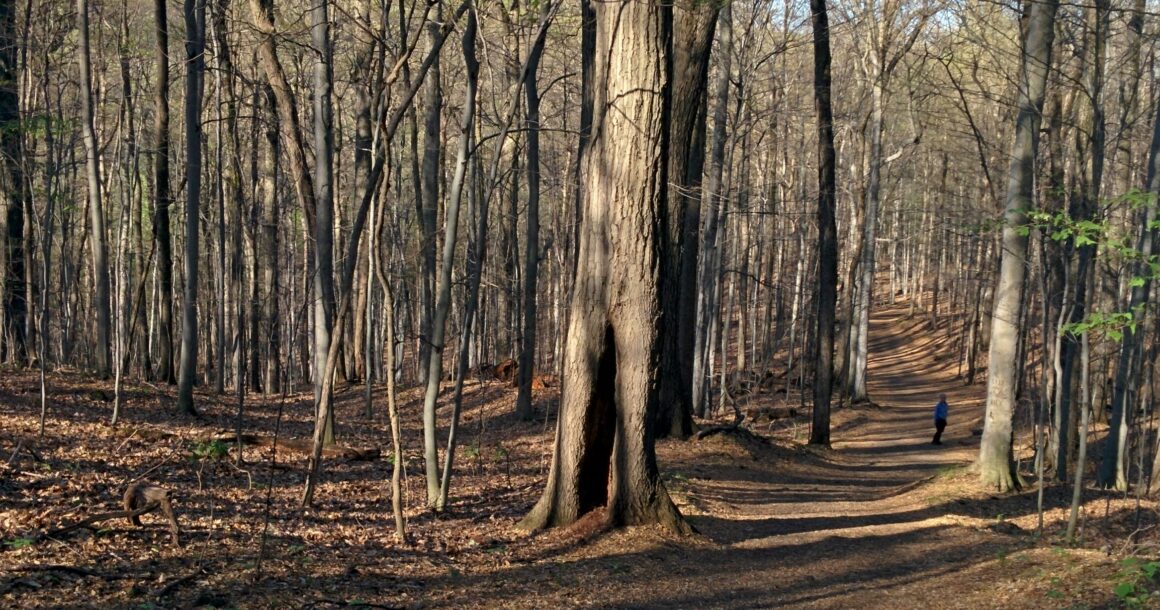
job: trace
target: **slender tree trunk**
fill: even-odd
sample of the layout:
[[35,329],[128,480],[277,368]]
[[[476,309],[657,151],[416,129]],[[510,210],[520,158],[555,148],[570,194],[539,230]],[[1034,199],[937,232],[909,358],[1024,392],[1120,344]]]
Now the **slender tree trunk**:
[[201,192],[202,150],[201,104],[204,63],[205,0],[185,0],[184,11],[186,30],[186,60],[187,64],[185,120],[186,137],[187,193],[185,220],[185,284],[183,308],[182,337],[178,385],[178,409],[192,415],[197,414],[193,399],[193,387],[197,373],[198,327],[197,311],[199,246],[199,216]]
[[[441,141],[440,137],[442,108],[443,103],[439,61],[437,57],[426,85],[424,134],[421,183],[419,218],[421,253],[419,260],[419,325],[419,382],[428,383],[433,337],[433,318],[436,306],[435,288],[437,232]],[[425,425],[425,451],[430,459],[435,443],[433,424],[429,431]],[[434,46],[439,24],[433,22],[427,25],[429,45]],[[436,478],[437,469],[428,472],[430,485]]]
[[[331,94],[333,80],[332,53],[329,29],[329,0],[315,0],[311,5],[310,13],[312,42],[316,56],[313,68],[314,144],[315,155],[314,176],[316,219],[314,227],[314,242],[313,349],[315,373],[315,395],[316,405],[320,404],[323,382],[321,376],[326,367],[326,360],[332,338],[331,333],[334,322],[334,284],[333,253],[334,247],[333,156],[334,145]],[[323,440],[326,445],[334,444],[334,415],[331,409],[326,417],[317,423],[324,427]],[[343,332],[340,325],[336,332]]]
[[264,102],[264,136],[266,143],[266,150],[261,159],[262,170],[260,174],[261,203],[260,244],[258,249],[265,264],[261,269],[263,335],[265,342],[265,377],[263,386],[267,394],[279,392],[282,386],[281,343],[282,327],[280,317],[279,301],[281,290],[279,267],[279,221],[280,215],[278,189],[280,147],[278,134],[279,126],[272,89],[267,86],[256,88],[261,92],[254,94]]
[[154,105],[155,124],[154,128],[155,152],[153,169],[154,211],[152,222],[157,254],[158,312],[158,363],[155,377],[162,382],[172,384],[177,382],[173,359],[174,352],[173,303],[173,276],[172,245],[169,210],[171,201],[169,166],[169,63],[167,5],[164,0],[155,0],[154,9],[157,39],[156,43],[157,51],[155,61],[157,87]]
[[[1079,97],[1085,101],[1090,117],[1090,127],[1077,134],[1077,148],[1080,158],[1087,158],[1086,167],[1081,168],[1081,192],[1074,197],[1070,216],[1077,221],[1092,221],[1097,217],[1102,186],[1106,135],[1103,102],[1103,75],[1108,22],[1108,0],[1097,0],[1088,11],[1087,38],[1085,43],[1092,61],[1085,66],[1088,71],[1086,82],[1087,94]],[[1060,398],[1056,424],[1056,438],[1055,475],[1060,482],[1067,482],[1068,467],[1075,453],[1075,432],[1078,421],[1072,404],[1074,372],[1080,349],[1079,339],[1069,331],[1065,336],[1066,343],[1060,351],[1061,368],[1057,383]],[[1075,287],[1074,298],[1070,306],[1070,323],[1081,323],[1086,316],[1088,309],[1088,279],[1096,258],[1096,246],[1092,244],[1078,245],[1078,262],[1074,281]]]
[[[1154,201],[1146,205],[1137,248],[1141,258],[1133,267],[1132,277],[1134,281],[1127,310],[1133,317],[1133,324],[1124,328],[1115,376],[1109,432],[1098,473],[1098,483],[1103,487],[1125,492],[1128,488],[1127,457],[1128,435],[1132,422],[1132,413],[1135,408],[1138,389],[1141,379],[1146,316],[1150,295],[1153,273],[1150,263],[1160,241],[1160,230],[1156,226],[1159,215]],[[1160,196],[1160,108],[1158,108],[1149,155],[1147,187],[1150,194]]]
[[[545,37],[538,37],[529,51],[527,68],[523,75],[523,83],[527,105],[526,110],[527,142],[526,153],[527,161],[528,199],[526,211],[526,235],[524,281],[523,329],[521,335],[521,347],[517,371],[518,391],[516,403],[516,416],[525,421],[533,416],[532,388],[535,366],[537,310],[537,288],[540,253],[539,237],[540,161],[540,97],[537,81],[538,69],[545,42]],[[551,8],[551,0],[543,0],[540,5],[542,19],[546,18]]]
[[1020,487],[1022,483],[1015,469],[1012,452],[1013,432],[1012,425],[1019,372],[1017,356],[1023,305],[1023,290],[1028,240],[1025,233],[1026,210],[1032,207],[1035,160],[1038,147],[1038,135],[1054,36],[1054,20],[1058,5],[1058,0],[1047,0],[1028,5],[1029,17],[1021,63],[1018,111],[1010,164],[1004,227],[1002,231],[1002,253],[1000,274],[996,285],[991,334],[986,415],[978,464],[983,484],[1004,491]]
[[[486,239],[488,208],[488,197],[479,197],[474,184],[469,189],[469,198],[479,204],[476,210],[476,227],[467,249],[467,290],[462,333],[459,342],[457,369],[454,383],[452,420],[450,425],[443,469],[436,509],[442,511],[447,507],[452,469],[457,443],[457,434],[462,405],[462,389],[467,375],[472,329],[478,307],[482,268],[486,253]],[[479,65],[476,54],[477,18],[473,9],[469,14],[462,38],[462,46],[466,75],[465,104],[476,105]],[[474,121],[472,117],[463,136],[467,146],[474,146]],[[473,184],[479,181],[477,163],[472,165]],[[527,73],[534,80],[534,63],[533,69]]]
[[[27,361],[28,350],[27,339],[30,333],[29,304],[30,287],[26,283],[26,275],[32,268],[26,264],[25,223],[25,207],[29,205],[25,174],[22,164],[24,134],[20,127],[20,103],[17,87],[19,79],[17,24],[15,0],[1,0],[0,5],[0,151],[2,174],[0,178],[0,192],[5,200],[7,233],[4,278],[0,291],[3,295],[3,323],[0,327],[0,361],[10,361],[22,365]],[[38,360],[43,360],[43,354],[38,354]]]
[[814,60],[814,99],[817,116],[818,152],[818,201],[817,205],[819,270],[816,330],[818,343],[815,358],[814,405],[809,444],[830,445],[830,405],[832,388],[835,310],[837,294],[837,242],[835,214],[836,182],[836,153],[834,145],[833,118],[830,94],[831,88],[829,25],[825,0],[811,0],[811,17],[813,32]]
[[716,316],[717,301],[713,296],[717,291],[720,250],[718,243],[718,230],[720,222],[720,210],[726,197],[723,187],[723,175],[725,163],[726,136],[733,39],[731,3],[727,2],[719,9],[719,36],[720,56],[713,112],[713,130],[708,174],[704,190],[708,199],[708,212],[705,220],[703,251],[698,264],[697,319],[694,341],[691,404],[697,416],[704,417],[706,413],[707,397],[706,383],[711,373],[709,363],[712,346],[711,329]]
[[873,306],[876,260],[877,223],[880,201],[883,133],[884,129],[885,75],[879,70],[872,87],[872,105],[868,137],[870,142],[869,167],[864,205],[862,248],[859,267],[861,275],[857,300],[856,326],[853,338],[855,347],[852,351],[853,376],[850,391],[850,401],[868,400],[866,382],[868,358],[869,324],[870,313]]
[[88,0],[77,0],[77,24],[79,38],[77,48],[80,77],[82,116],[82,128],[86,151],[86,170],[90,227],[91,265],[95,292],[92,301],[96,317],[96,332],[94,353],[96,370],[103,378],[111,375],[110,333],[111,311],[106,229],[102,198],[102,184],[100,172],[100,153],[94,126],[93,90],[89,35],[89,15]]
[[375,268],[379,270],[379,281],[384,291],[385,333],[385,353],[386,383],[388,406],[388,414],[393,452],[391,485],[392,495],[392,510],[394,517],[396,532],[396,539],[401,542],[406,542],[405,518],[402,497],[402,483],[403,453],[401,437],[401,426],[396,401],[395,364],[395,330],[393,289],[381,265]]

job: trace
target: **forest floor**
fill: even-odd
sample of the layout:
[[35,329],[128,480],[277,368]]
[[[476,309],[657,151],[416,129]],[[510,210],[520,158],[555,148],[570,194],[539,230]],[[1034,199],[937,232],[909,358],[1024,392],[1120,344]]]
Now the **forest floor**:
[[[237,406],[229,398],[198,393],[200,419],[176,415],[170,388],[136,383],[127,385],[122,423],[110,428],[112,383],[65,370],[50,373],[47,429],[38,439],[39,384],[33,373],[3,370],[0,381],[0,607],[161,607],[326,608],[330,607],[605,608],[1083,608],[1160,605],[1153,592],[1160,509],[1155,502],[1085,488],[1080,544],[1064,545],[1062,537],[1071,485],[1047,486],[1043,530],[1039,533],[1034,478],[1023,492],[999,495],[982,490],[969,466],[977,451],[983,411],[983,385],[963,386],[943,332],[932,333],[902,307],[882,308],[872,319],[869,388],[874,403],[835,410],[832,449],[807,448],[808,412],[697,441],[662,441],[657,455],[666,485],[697,534],[683,539],[651,526],[604,532],[592,517],[569,529],[525,535],[512,527],[538,497],[548,468],[557,396],[553,387],[538,392],[536,419],[523,423],[513,418],[514,390],[496,382],[469,385],[450,511],[437,515],[425,510],[418,390],[403,392],[408,543],[396,543],[390,505],[390,460],[329,459],[314,508],[299,509],[305,455],[282,444],[271,469],[271,447],[246,447],[242,471],[223,461],[196,458],[200,437],[232,428]],[[116,510],[125,485],[140,478],[174,490],[184,545],[173,546],[160,515],[148,515],[139,529],[121,519],[48,537],[44,533],[98,512]],[[309,439],[311,426],[308,394],[249,402],[244,415],[246,432],[268,435],[280,424],[280,441]],[[339,435],[344,446],[389,448],[383,392],[375,391],[375,417],[362,416],[362,388],[350,386],[339,395]],[[932,409],[940,391],[949,395],[950,423],[942,446],[932,446]],[[742,407],[785,407],[785,391],[741,397]],[[442,438],[450,415],[441,411]]]

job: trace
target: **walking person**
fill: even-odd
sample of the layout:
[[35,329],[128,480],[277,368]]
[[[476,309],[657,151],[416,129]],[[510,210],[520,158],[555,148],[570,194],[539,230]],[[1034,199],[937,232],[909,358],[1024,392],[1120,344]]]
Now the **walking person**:
[[932,441],[932,445],[942,445],[941,437],[947,425],[948,407],[945,394],[939,394],[939,401],[935,407],[934,414],[934,420],[936,431]]

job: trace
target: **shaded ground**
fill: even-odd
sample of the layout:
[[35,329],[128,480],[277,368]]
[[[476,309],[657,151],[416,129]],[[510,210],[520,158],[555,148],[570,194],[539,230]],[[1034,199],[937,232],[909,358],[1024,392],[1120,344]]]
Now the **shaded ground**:
[[[511,528],[538,496],[548,466],[555,395],[551,387],[540,394],[535,422],[511,420],[512,390],[495,382],[469,387],[452,511],[438,517],[424,510],[417,392],[404,394],[409,544],[395,543],[390,512],[388,461],[330,461],[315,509],[296,509],[303,475],[301,454],[280,452],[271,471],[269,448],[248,448],[244,473],[222,463],[193,460],[191,439],[217,429],[231,429],[235,405],[202,395],[200,421],[174,416],[168,389],[131,385],[121,427],[108,428],[107,384],[64,372],[52,375],[47,436],[35,437],[39,400],[35,375],[6,371],[0,376],[0,461],[12,456],[0,475],[0,607],[328,607],[364,604],[392,607],[953,608],[1047,608],[1116,606],[1116,584],[1145,584],[1139,569],[1122,564],[1129,532],[1141,528],[1138,540],[1145,548],[1156,543],[1156,504],[1085,490],[1084,544],[1065,548],[1059,539],[1069,488],[1048,487],[1045,534],[1038,536],[1034,491],[1000,497],[981,491],[966,467],[975,455],[982,412],[982,386],[963,387],[934,337],[899,309],[879,312],[872,322],[871,405],[835,412],[832,451],[804,447],[809,417],[758,424],[745,433],[712,436],[702,441],[661,443],[659,460],[669,489],[699,535],[681,540],[652,527],[601,533],[592,518],[571,529],[523,536]],[[185,545],[174,549],[160,520],[147,516],[142,530],[120,521],[27,545],[38,532],[114,507],[126,483],[139,477],[176,489]],[[340,436],[352,446],[384,446],[389,433],[381,417],[363,418],[360,388],[350,388],[339,402]],[[281,438],[309,437],[309,404],[304,395],[283,405]],[[948,393],[952,413],[943,446],[930,446],[932,408],[939,392]],[[246,429],[266,433],[276,428],[277,400],[247,406]],[[742,403],[781,407],[785,395],[753,394]],[[266,552],[259,551],[268,506]]]

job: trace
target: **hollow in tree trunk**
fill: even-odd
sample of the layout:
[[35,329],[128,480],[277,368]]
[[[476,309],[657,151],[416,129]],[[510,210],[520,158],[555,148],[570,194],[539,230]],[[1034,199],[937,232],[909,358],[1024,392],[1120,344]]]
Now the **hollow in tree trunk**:
[[607,506],[606,518],[612,526],[657,523],[679,532],[690,531],[659,479],[651,421],[657,407],[661,339],[659,324],[662,319],[660,285],[666,259],[667,157],[669,140],[671,7],[653,1],[625,0],[594,4],[596,31],[592,136],[585,153],[583,175],[584,202],[576,283],[566,344],[561,404],[552,465],[542,498],[520,524],[525,530],[569,524],[592,510]]

